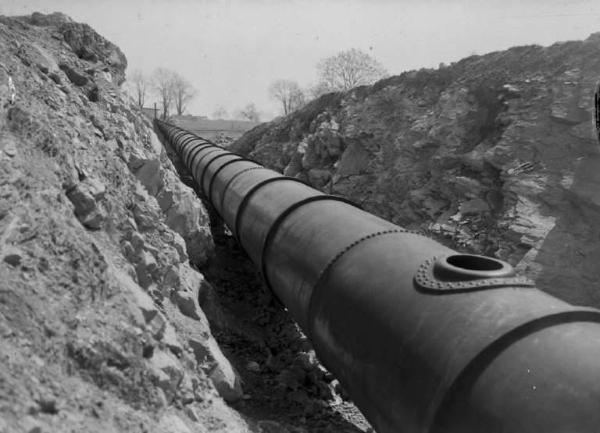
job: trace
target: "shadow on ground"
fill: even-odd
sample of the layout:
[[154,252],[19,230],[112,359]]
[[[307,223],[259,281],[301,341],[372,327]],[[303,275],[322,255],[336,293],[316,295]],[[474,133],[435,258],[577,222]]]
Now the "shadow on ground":
[[251,262],[232,237],[215,234],[217,240],[214,256],[206,268],[201,270],[214,288],[220,310],[211,322],[213,333],[223,350],[242,377],[247,398],[232,405],[241,413],[255,419],[272,420],[284,425],[291,431],[358,433],[368,430],[369,426],[360,413],[352,403],[342,398],[347,397],[335,378],[318,363],[309,342],[283,308],[264,287]]
[[[231,405],[242,414],[254,420],[260,420],[263,433],[317,433],[321,432],[358,433],[372,430],[360,412],[348,399],[336,378],[320,365],[310,343],[284,309],[264,287],[251,261],[235,240],[224,228],[222,221],[209,203],[202,198],[202,193],[175,152],[163,141],[167,155],[171,160],[182,182],[191,187],[202,201],[208,212],[212,235],[215,243],[215,255],[200,269],[213,290],[201,290],[199,302],[210,321],[212,332],[222,350],[242,377],[245,398]],[[270,425],[266,420],[275,422]]]

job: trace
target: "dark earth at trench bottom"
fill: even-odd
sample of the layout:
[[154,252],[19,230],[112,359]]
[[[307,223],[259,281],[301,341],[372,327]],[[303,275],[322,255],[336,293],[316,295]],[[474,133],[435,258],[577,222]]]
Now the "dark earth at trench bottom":
[[355,433],[372,431],[368,423],[360,412],[352,403],[331,374],[318,364],[311,345],[285,310],[266,289],[253,265],[245,253],[232,237],[215,233],[215,254],[206,267],[201,270],[216,292],[220,318],[207,312],[215,338],[243,379],[245,398],[231,405],[241,413],[255,419],[272,420],[284,425],[291,432],[328,432]]

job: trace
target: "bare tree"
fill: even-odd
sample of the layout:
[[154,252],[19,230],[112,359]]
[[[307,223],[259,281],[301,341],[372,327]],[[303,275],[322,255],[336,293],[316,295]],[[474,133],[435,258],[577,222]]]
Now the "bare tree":
[[278,100],[282,105],[284,116],[299,108],[305,103],[305,97],[303,92],[297,82],[289,80],[280,79],[275,81],[270,85],[269,90],[270,96],[274,99]]
[[319,82],[308,88],[308,92],[312,98],[317,98],[325,94],[330,93],[336,91],[336,90],[330,88],[327,84],[322,82]]
[[133,94],[137,104],[141,109],[145,103],[145,99],[148,89],[148,79],[145,75],[141,70],[138,69],[133,71],[130,78],[130,89]]
[[227,110],[221,105],[217,107],[216,107],[215,111],[212,114],[212,118],[215,119],[227,119],[229,116]]
[[240,119],[255,122],[260,122],[260,115],[254,103],[250,102],[241,110],[236,113],[236,117]]
[[187,103],[192,100],[196,92],[191,83],[177,73],[174,72],[172,86],[173,84],[173,98],[176,111],[178,115],[182,115],[185,110]]
[[162,109],[162,118],[166,119],[169,115],[170,110],[173,104],[174,98],[173,86],[175,73],[174,72],[165,68],[156,68],[152,75],[152,86],[154,90],[159,98]]
[[385,77],[387,73],[381,64],[376,60],[367,54],[357,49],[353,48],[322,60],[318,63],[317,68],[320,85],[332,91],[345,91],[357,86],[371,84],[377,80]]

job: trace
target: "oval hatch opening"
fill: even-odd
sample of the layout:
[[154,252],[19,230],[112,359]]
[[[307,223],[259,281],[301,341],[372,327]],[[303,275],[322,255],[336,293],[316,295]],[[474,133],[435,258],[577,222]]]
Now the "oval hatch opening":
[[477,271],[495,271],[503,269],[504,267],[503,263],[494,259],[482,256],[462,254],[463,255],[452,255],[447,257],[446,260],[452,266],[466,270]]

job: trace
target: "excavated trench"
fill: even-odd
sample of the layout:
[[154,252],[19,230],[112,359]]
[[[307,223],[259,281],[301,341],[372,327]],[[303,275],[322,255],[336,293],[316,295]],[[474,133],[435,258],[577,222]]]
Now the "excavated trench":
[[[211,205],[203,200],[209,214],[211,230],[215,244],[215,253],[205,264],[198,268],[212,287],[208,290],[201,290],[199,303],[208,317],[213,334],[221,348],[238,372],[243,382],[244,398],[231,404],[238,412],[253,419],[272,420],[272,424],[268,421],[260,421],[264,432],[282,432],[282,426],[291,433],[314,432],[325,432],[356,433],[373,431],[358,409],[351,402],[337,380],[318,361],[310,343],[287,313],[264,286],[251,261],[212,210]],[[189,172],[169,146],[163,142],[168,155],[176,169],[182,182],[192,188],[202,201],[201,195]]]

